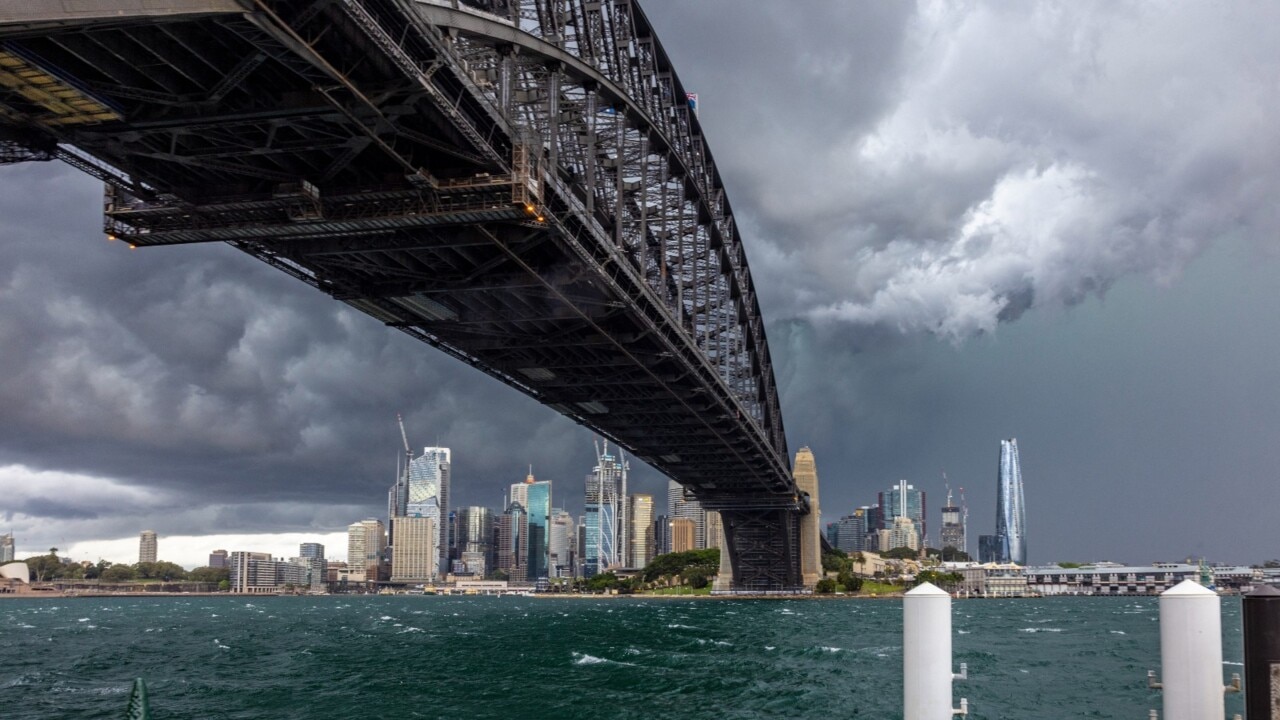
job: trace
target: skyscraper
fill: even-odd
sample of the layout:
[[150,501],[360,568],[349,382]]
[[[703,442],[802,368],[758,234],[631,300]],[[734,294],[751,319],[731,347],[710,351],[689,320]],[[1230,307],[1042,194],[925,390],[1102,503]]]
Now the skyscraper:
[[696,549],[696,538],[694,521],[688,518],[675,518],[670,521],[671,533],[671,552],[677,553]]
[[632,530],[631,534],[630,555],[626,565],[635,568],[642,568],[652,559],[653,545],[653,496],[648,494],[632,494],[630,498],[629,507],[630,513],[629,526]]
[[917,490],[905,480],[899,480],[897,484],[879,494],[879,503],[882,510],[882,528],[892,530],[895,518],[900,516],[910,518],[916,526],[917,538],[921,546],[927,546],[927,513],[926,492]]
[[562,509],[557,508],[552,510],[549,534],[549,564],[551,577],[570,577],[575,575],[577,530],[572,515]]
[[15,552],[15,541],[11,532],[0,537],[0,564],[11,562],[14,560]]
[[299,557],[306,558],[321,558],[325,557],[325,546],[320,543],[301,543],[299,549]]
[[549,560],[549,535],[551,516],[551,481],[535,481],[531,473],[526,480],[527,516],[526,548],[527,558],[527,580],[534,581],[540,578],[550,577]]
[[628,464],[620,455],[616,457],[610,453],[607,440],[602,450],[597,445],[597,464],[586,480],[585,524],[586,530],[586,555],[584,559],[584,572],[587,577],[624,565],[626,559],[627,537],[626,499]]
[[390,579],[394,582],[414,582],[423,583],[433,580],[437,577],[439,552],[435,544],[439,535],[436,528],[437,519],[433,517],[415,516],[399,517],[394,527],[392,566]]
[[828,540],[834,547],[847,553],[859,552],[869,550],[867,542],[868,532],[874,529],[868,527],[868,507],[861,507],[856,509],[849,515],[843,517],[838,521],[829,525]]
[[380,579],[379,573],[386,544],[386,537],[383,523],[379,520],[370,518],[353,524],[348,527],[348,570],[350,582],[374,582]]
[[155,563],[157,560],[157,537],[155,532],[150,530],[143,530],[140,535],[139,562]]
[[224,549],[216,549],[209,554],[208,561],[208,566],[215,568],[223,568],[228,567],[228,552]]
[[950,547],[967,553],[964,521],[962,509],[953,504],[951,492],[948,488],[946,505],[942,509],[942,523],[940,540],[942,548]]
[[426,447],[420,457],[413,459],[410,463],[405,515],[435,518],[437,565],[441,573],[448,572],[450,539],[448,517],[448,507],[451,479],[451,452],[449,448],[437,447]]
[[1017,442],[1015,438],[1001,440],[1001,447],[998,478],[997,513],[996,535],[1001,562],[1010,562],[1020,565],[1026,565],[1026,525],[1024,496]]
[[493,553],[494,547],[493,540],[495,520],[493,510],[479,506],[469,506],[459,509],[456,526],[457,537],[455,543],[461,557],[462,553],[480,553],[484,559],[484,566],[489,569],[496,568],[496,559]]
[[[706,514],[698,500],[693,498],[686,498],[684,494],[684,488],[673,480],[669,480],[668,488],[667,507],[668,524],[678,518],[688,519],[693,523],[694,531],[694,548],[706,548]],[[668,537],[668,543],[674,549],[674,541]]]

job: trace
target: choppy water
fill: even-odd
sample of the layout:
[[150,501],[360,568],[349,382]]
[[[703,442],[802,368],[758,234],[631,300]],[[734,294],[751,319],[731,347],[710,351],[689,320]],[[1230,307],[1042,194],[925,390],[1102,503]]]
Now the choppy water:
[[[6,719],[121,718],[133,677],[146,678],[155,718],[507,718],[808,717],[901,718],[901,603],[895,600],[761,601],[400,597],[257,598],[0,600],[0,715]],[[1160,666],[1156,599],[1061,598],[1032,600],[954,602],[956,663],[968,662],[971,680],[955,685],[976,718],[1144,718],[1161,700],[1144,686],[1146,670]],[[1225,676],[1241,668],[1239,601],[1223,602]],[[1228,700],[1229,712],[1243,712],[1238,695]]]

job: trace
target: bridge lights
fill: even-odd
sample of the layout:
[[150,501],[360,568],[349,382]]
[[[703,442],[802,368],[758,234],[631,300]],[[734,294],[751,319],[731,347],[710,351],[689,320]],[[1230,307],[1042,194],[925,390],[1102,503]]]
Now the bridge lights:
[[138,247],[134,244],[130,243],[129,245],[129,249],[132,250],[136,250],[137,248]]
[[109,241],[116,241],[117,237],[113,234],[112,233],[108,233],[105,238]]

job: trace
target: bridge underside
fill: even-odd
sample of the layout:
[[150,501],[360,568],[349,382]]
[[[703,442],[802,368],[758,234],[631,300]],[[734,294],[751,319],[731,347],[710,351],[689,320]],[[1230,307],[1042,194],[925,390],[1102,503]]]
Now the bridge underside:
[[780,590],[800,587],[798,520],[808,501],[792,479],[763,326],[741,244],[719,177],[678,79],[635,3],[570,0],[477,3],[502,14],[407,0],[338,1],[113,0],[72,12],[33,4],[0,12],[0,163],[60,158],[106,182],[106,233],[136,247],[225,241],[383,322],[448,353],[606,436],[682,484],[708,508],[721,510],[736,589]]

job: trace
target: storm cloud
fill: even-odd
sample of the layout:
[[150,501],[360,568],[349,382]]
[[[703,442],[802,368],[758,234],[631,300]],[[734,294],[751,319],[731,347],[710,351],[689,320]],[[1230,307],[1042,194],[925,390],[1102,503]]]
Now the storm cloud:
[[[988,529],[999,438],[1019,436],[1028,488],[1032,559],[1151,559],[1201,551],[1240,561],[1275,555],[1261,534],[1236,529],[1276,502],[1276,321],[1276,239],[1280,234],[1279,8],[1264,4],[1025,3],[757,3],[655,0],[643,4],[688,89],[700,95],[700,117],[733,202],[766,316],[791,449],[808,443],[818,456],[825,519],[830,521],[902,476],[927,488],[937,508],[943,471],[969,494],[973,535]],[[332,532],[365,515],[379,514],[401,450],[394,414],[403,412],[413,444],[453,447],[456,503],[498,506],[503,487],[533,470],[555,483],[555,502],[576,510],[593,457],[590,433],[506,387],[222,245],[129,250],[100,233],[100,185],[68,168],[48,164],[0,167],[0,516],[15,529],[22,550],[133,535],[145,526],[165,534]],[[663,479],[633,462],[640,490],[662,493]],[[1049,508],[1088,507],[1089,532]],[[1246,509],[1221,507],[1223,494],[1254,499]],[[1186,529],[1168,519],[1200,516],[1206,529]]]

